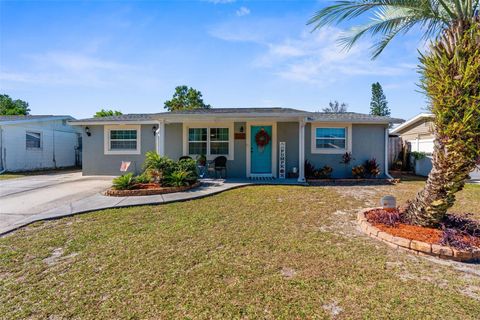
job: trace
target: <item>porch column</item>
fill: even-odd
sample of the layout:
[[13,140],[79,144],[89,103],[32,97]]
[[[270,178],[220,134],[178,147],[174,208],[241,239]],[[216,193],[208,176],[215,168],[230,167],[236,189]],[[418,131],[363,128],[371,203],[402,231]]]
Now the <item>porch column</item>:
[[305,171],[304,167],[305,159],[305,121],[302,119],[299,123],[299,173],[298,182],[305,182]]
[[156,132],[156,142],[157,152],[160,156],[164,156],[165,154],[165,125],[164,121],[160,121],[158,124],[158,128]]

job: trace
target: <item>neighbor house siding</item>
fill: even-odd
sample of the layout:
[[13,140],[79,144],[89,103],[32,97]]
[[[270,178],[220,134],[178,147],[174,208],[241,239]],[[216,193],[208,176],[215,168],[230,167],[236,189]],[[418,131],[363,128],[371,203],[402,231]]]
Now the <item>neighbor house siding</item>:
[[402,130],[399,134],[404,141],[410,140],[421,139],[434,139],[433,130],[433,122],[428,119],[423,119]]
[[369,159],[375,158],[380,166],[381,173],[380,177],[385,177],[385,133],[386,125],[364,124],[352,124],[352,156],[356,159],[346,168],[341,162],[342,158],[342,154],[315,154],[311,152],[311,124],[307,124],[305,134],[305,159],[312,163],[317,169],[327,165],[333,168],[332,178],[340,178],[351,177],[351,167],[357,165],[362,164]]
[[152,125],[141,125],[141,147],[140,154],[117,155],[105,154],[104,145],[104,125],[89,125],[91,136],[87,136],[83,129],[83,156],[82,163],[84,175],[121,175],[120,168],[122,161],[128,161],[132,162],[128,171],[136,174],[140,173],[145,157],[145,153],[149,151],[155,151],[155,137],[152,132]]
[[[49,121],[36,121],[11,124],[7,124],[0,126],[2,139],[1,148],[2,164],[7,171],[23,171],[49,169],[75,166],[75,150],[78,145],[78,137],[80,130],[70,126],[60,119]],[[40,148],[34,149],[26,147],[26,132],[40,133]]]

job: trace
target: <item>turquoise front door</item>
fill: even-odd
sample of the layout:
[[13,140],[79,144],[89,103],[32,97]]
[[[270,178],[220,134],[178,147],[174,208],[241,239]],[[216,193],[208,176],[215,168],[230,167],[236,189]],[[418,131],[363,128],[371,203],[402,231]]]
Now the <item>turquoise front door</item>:
[[[251,147],[251,174],[272,174],[272,126],[251,126],[251,139],[250,143]],[[270,138],[269,143],[265,146],[262,147],[257,145],[256,136],[262,129],[267,133]]]

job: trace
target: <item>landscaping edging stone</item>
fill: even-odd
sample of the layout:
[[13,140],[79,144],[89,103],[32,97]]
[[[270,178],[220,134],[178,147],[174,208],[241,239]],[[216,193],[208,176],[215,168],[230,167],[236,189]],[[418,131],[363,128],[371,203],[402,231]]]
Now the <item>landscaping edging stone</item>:
[[201,182],[196,182],[195,184],[187,186],[177,187],[163,187],[156,189],[144,189],[122,190],[117,190],[112,188],[108,189],[104,192],[104,195],[109,196],[117,197],[140,196],[145,196],[163,194],[187,191],[194,188],[200,186]]
[[392,235],[382,231],[368,222],[365,215],[370,211],[376,209],[382,209],[380,208],[367,208],[357,213],[357,221],[361,230],[371,237],[381,241],[396,249],[404,250],[417,255],[424,255],[433,256],[438,258],[463,262],[471,262],[480,261],[480,250],[468,251],[461,250],[437,244],[432,244],[416,240],[412,240]]

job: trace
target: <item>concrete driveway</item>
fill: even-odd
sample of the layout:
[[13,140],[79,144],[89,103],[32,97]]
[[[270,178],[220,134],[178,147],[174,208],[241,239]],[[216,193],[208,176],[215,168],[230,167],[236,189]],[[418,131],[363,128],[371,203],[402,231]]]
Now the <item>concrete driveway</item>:
[[38,215],[56,208],[68,206],[75,202],[99,193],[103,191],[110,186],[113,177],[105,176],[91,176],[83,177],[80,172],[69,173],[49,174],[23,177],[21,178],[0,181],[0,230],[36,215]]

